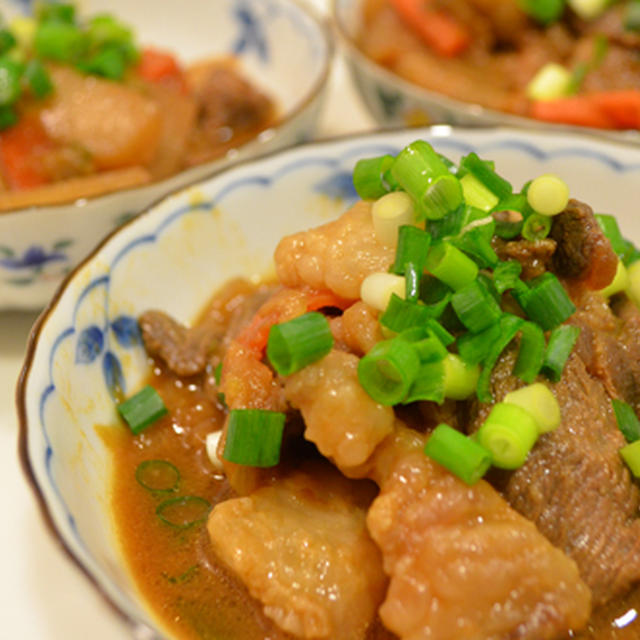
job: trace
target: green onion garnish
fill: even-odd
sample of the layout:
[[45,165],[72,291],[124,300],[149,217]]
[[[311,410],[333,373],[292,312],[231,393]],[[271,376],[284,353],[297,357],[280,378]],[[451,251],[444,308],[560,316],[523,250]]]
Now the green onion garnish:
[[422,363],[435,362],[441,361],[447,356],[448,352],[445,346],[435,333],[430,329],[422,327],[417,327],[398,334],[397,339],[401,339],[411,343],[416,351]]
[[412,302],[417,302],[419,297],[420,289],[421,272],[414,263],[408,262],[405,266],[405,299]]
[[433,244],[427,257],[426,266],[427,270],[434,276],[455,290],[461,289],[475,280],[478,274],[478,268],[474,261],[472,260],[449,242],[440,241]]
[[600,227],[604,234],[610,242],[613,250],[618,256],[619,258],[623,259],[628,249],[628,243],[623,237],[615,217],[607,214],[595,214],[595,217]]
[[562,15],[565,8],[565,0],[518,0],[518,3],[523,10],[537,21],[543,24],[547,24],[557,21]]
[[488,417],[476,434],[478,443],[492,453],[492,461],[495,466],[505,469],[516,469],[522,466],[525,462],[538,437],[538,429],[534,418],[523,408],[514,404],[503,403],[495,404]]
[[474,334],[482,331],[499,320],[503,312],[499,305],[480,280],[475,280],[452,295],[451,303],[462,324]]
[[640,439],[640,423],[632,407],[627,403],[617,399],[612,399],[612,404],[617,421],[618,427],[623,434],[627,442],[634,442]]
[[560,425],[561,419],[560,406],[554,394],[548,387],[541,383],[535,383],[506,394],[503,401],[508,404],[515,404],[526,410],[535,420],[539,433],[547,433],[554,430]]
[[519,211],[511,209],[501,209],[492,213],[492,216],[496,224],[495,228],[494,235],[500,238],[507,240],[512,239],[520,235],[523,225],[524,218],[523,214]]
[[551,229],[552,222],[551,217],[534,213],[527,217],[523,224],[521,232],[522,237],[526,240],[533,242],[544,239],[548,236]]
[[383,177],[385,172],[389,170],[394,160],[393,156],[388,155],[378,157],[359,160],[356,164],[353,171],[353,181],[354,187],[360,198],[364,200],[377,200],[390,191]]
[[120,404],[117,408],[119,414],[127,424],[134,435],[138,435],[146,428],[168,413],[168,411],[162,399],[156,390],[152,386],[147,385],[134,395]]
[[386,309],[379,319],[380,324],[390,330],[398,333],[414,327],[421,327],[426,326],[427,320],[432,317],[433,312],[431,308],[425,305],[403,299],[394,293],[392,294]]
[[18,121],[18,117],[15,108],[11,105],[0,105],[0,131],[8,128],[14,125]]
[[499,203],[499,198],[491,191],[476,177],[473,174],[469,173],[459,180],[463,190],[464,199],[467,204],[485,212],[489,212]]
[[272,366],[282,376],[290,375],[325,356],[330,352],[333,345],[333,337],[326,317],[318,312],[310,312],[286,322],[275,325],[270,330],[267,346],[267,355]]
[[545,374],[552,380],[556,382],[560,380],[565,364],[571,353],[580,333],[580,328],[572,325],[562,325],[552,331],[549,340],[542,369]]
[[7,29],[0,29],[0,55],[3,55],[13,48],[17,43],[15,36]]
[[476,484],[484,475],[491,465],[491,454],[485,448],[446,424],[439,424],[430,435],[424,448],[424,453],[432,459],[447,469],[470,486]]
[[74,4],[69,3],[49,2],[42,3],[37,6],[37,19],[42,22],[59,22],[69,24],[74,24],[76,10]]
[[479,158],[476,153],[472,152],[460,160],[460,169],[467,172],[472,175],[488,190],[501,201],[511,196],[513,191],[512,185],[506,180],[497,174],[490,163]]
[[360,361],[358,367],[358,376],[361,386],[375,401],[388,406],[402,402],[406,397],[420,370],[420,360],[416,350],[411,343],[401,339],[395,339],[378,342]]
[[0,106],[9,106],[16,102],[21,92],[21,86],[20,82],[24,70],[23,65],[6,56],[0,57]]
[[445,358],[443,362],[444,366],[444,393],[445,397],[455,400],[464,400],[468,398],[476,391],[477,383],[479,378],[480,370],[478,365],[471,365],[466,362],[459,356],[450,352]]
[[623,20],[624,28],[629,31],[640,31],[640,3],[636,1],[631,1],[627,3]]
[[640,440],[627,445],[620,449],[619,453],[629,468],[634,477],[640,478]]
[[428,362],[421,364],[419,371],[403,402],[408,404],[419,401],[428,401],[440,404],[444,401],[445,395],[445,368],[443,360],[434,362]]
[[50,94],[53,90],[53,85],[46,69],[42,63],[38,59],[33,59],[27,63],[24,72],[24,77],[32,94],[38,98],[43,98]]
[[285,422],[285,414],[278,412],[259,409],[233,409],[229,415],[223,458],[228,461],[237,464],[256,467],[272,467],[279,463],[282,438]]
[[491,245],[491,241],[496,224],[492,220],[484,224],[473,228],[463,233],[452,241],[457,247],[468,255],[482,268],[493,268],[499,261],[497,254]]
[[439,322],[433,318],[429,318],[426,323],[426,327],[430,329],[438,338],[444,345],[448,346],[454,343],[455,339],[453,335]]
[[561,283],[554,274],[548,272],[530,281],[528,289],[513,292],[517,301],[531,320],[539,325],[545,330],[551,330],[566,320],[575,312],[576,308]]
[[88,39],[86,34],[75,25],[59,21],[46,21],[38,24],[34,38],[34,48],[37,54],[41,57],[62,62],[77,62],[85,53],[88,46]]
[[543,366],[545,354],[545,338],[543,330],[536,324],[531,322],[524,322],[521,327],[521,336],[518,356],[512,373],[527,383],[532,383],[537,376]]
[[479,364],[488,357],[492,346],[500,336],[500,323],[495,323],[483,331],[475,334],[468,332],[464,333],[457,338],[458,351],[463,360],[471,365]]
[[431,242],[431,236],[424,230],[411,225],[401,225],[398,230],[398,236],[395,260],[391,270],[394,273],[401,275],[405,273],[405,265],[408,263],[413,263],[420,275],[424,269]]
[[78,62],[76,66],[81,70],[87,73],[104,77],[113,80],[119,80],[123,77],[127,65],[127,61],[124,53],[119,47],[109,46],[100,50],[86,60]]
[[501,262],[496,265],[493,271],[493,283],[495,288],[500,295],[507,291],[516,287],[522,270],[522,267],[520,263],[514,260]]
[[211,508],[211,504],[203,498],[196,496],[189,495],[179,497],[171,498],[161,503],[156,509],[156,514],[162,522],[176,529],[184,530],[206,521]]
[[180,472],[173,464],[165,460],[146,460],[139,464],[135,472],[135,476],[138,483],[144,488],[149,491],[163,493],[178,491],[180,478]]

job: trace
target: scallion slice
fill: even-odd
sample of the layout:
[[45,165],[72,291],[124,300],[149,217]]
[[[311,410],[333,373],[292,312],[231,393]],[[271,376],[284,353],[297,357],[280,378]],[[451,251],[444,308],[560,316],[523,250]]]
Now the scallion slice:
[[405,340],[411,343],[415,349],[422,363],[435,362],[441,361],[447,356],[448,352],[441,340],[437,337],[431,329],[416,327],[416,328],[407,330],[399,334],[396,338]]
[[426,327],[432,331],[444,345],[448,346],[454,343],[455,339],[453,335],[439,322],[436,319],[430,318],[427,320]]
[[479,280],[475,280],[452,295],[451,303],[462,324],[474,334],[482,331],[498,321],[502,314],[501,308],[483,284]]
[[491,213],[496,224],[495,227],[494,235],[500,238],[507,240],[512,239],[520,235],[523,225],[524,218],[521,212],[509,209],[502,209]]
[[479,209],[485,212],[490,212],[499,202],[499,198],[482,183],[475,175],[468,173],[459,180],[462,187],[465,202],[470,205]]
[[575,312],[576,308],[561,283],[554,274],[548,272],[530,281],[528,290],[513,291],[517,301],[531,320],[539,325],[545,330],[550,330],[564,322]]
[[468,255],[482,268],[493,268],[499,261],[497,254],[491,245],[491,241],[495,227],[495,224],[492,219],[490,222],[473,228],[463,233],[452,241],[457,247]]
[[278,412],[259,409],[232,409],[229,415],[223,458],[228,461],[237,464],[256,467],[271,467],[277,465],[279,461],[282,438],[285,422],[285,414]]
[[556,381],[560,380],[566,362],[580,334],[580,328],[572,325],[562,325],[553,330],[550,335],[542,370],[551,380]]
[[362,387],[376,402],[388,406],[403,402],[418,375],[420,367],[420,360],[416,350],[411,343],[401,339],[393,339],[379,342],[360,360],[358,367],[358,377]]
[[394,293],[392,294],[386,309],[379,319],[380,324],[390,330],[398,333],[414,327],[421,327],[426,326],[427,321],[432,315],[430,308],[425,305],[403,299]]
[[333,337],[326,317],[318,312],[309,312],[303,315],[286,322],[275,325],[270,329],[267,347],[267,355],[273,367],[280,375],[287,376],[320,359],[329,353],[333,345]]
[[398,230],[398,238],[394,264],[391,269],[393,273],[401,275],[405,273],[405,265],[408,263],[413,263],[420,274],[424,269],[431,242],[431,236],[425,231],[417,227],[409,225],[403,225]]
[[506,394],[503,401],[508,404],[515,404],[526,410],[535,420],[539,433],[546,433],[554,430],[560,425],[561,419],[560,406],[554,394],[548,387],[541,383],[535,383]]
[[479,364],[488,357],[492,346],[500,336],[500,323],[495,323],[487,328],[483,331],[475,334],[468,332],[464,333],[457,338],[458,351],[463,360],[470,365]]
[[444,401],[445,395],[445,370],[443,361],[438,361],[434,362],[428,362],[421,364],[419,371],[406,396],[403,402],[407,404],[420,401],[428,401],[440,404]]
[[53,85],[46,69],[42,63],[38,59],[33,59],[27,63],[23,77],[26,81],[32,94],[38,98],[43,98],[50,94],[53,90]]
[[536,323],[524,322],[521,327],[521,336],[518,356],[512,373],[522,380],[527,383],[532,383],[537,376],[543,366],[545,354],[545,338],[543,330]]
[[476,390],[480,369],[478,365],[471,365],[455,354],[449,353],[444,359],[444,393],[445,397],[455,400],[464,400],[470,397]]
[[632,407],[625,402],[617,399],[612,399],[612,404],[617,421],[618,427],[628,442],[634,442],[640,439],[640,423]]
[[526,240],[533,242],[546,238],[549,234],[552,222],[549,216],[533,213],[527,217],[523,224],[521,232],[522,237]]
[[468,172],[477,178],[483,186],[496,196],[498,200],[502,200],[511,196],[513,189],[511,184],[506,180],[497,174],[490,163],[484,160],[480,159],[476,153],[472,152],[461,159],[460,166],[461,170]]
[[154,459],[144,461],[138,465],[135,472],[135,476],[137,481],[142,487],[151,492],[158,493],[166,493],[178,491],[180,479],[180,473],[176,466],[165,460]]
[[617,219],[614,216],[606,214],[595,214],[594,216],[604,234],[610,242],[613,250],[622,260],[628,248],[628,243],[623,237],[618,225]]
[[483,447],[476,442],[446,424],[439,424],[430,435],[424,448],[424,453],[432,459],[455,475],[468,485],[474,485],[482,478],[491,465],[491,454]]
[[529,186],[527,193],[528,204],[538,213],[547,216],[555,216],[565,209],[569,200],[569,187],[561,178],[553,174],[545,174],[534,179]]
[[420,286],[421,272],[417,266],[413,263],[410,262],[405,264],[405,299],[412,302],[417,302],[420,291]]
[[379,157],[363,159],[359,160],[356,164],[353,171],[353,181],[354,187],[360,198],[364,200],[376,200],[388,193],[389,189],[385,182],[383,177],[385,172],[390,168],[394,160],[393,156],[389,155],[384,155]]
[[634,477],[640,478],[640,440],[627,445],[620,449],[619,453],[629,468]]
[[492,274],[494,287],[501,294],[516,287],[518,281],[522,270],[522,265],[518,262],[514,260],[509,260],[511,261],[500,262],[495,266]]
[[508,469],[516,469],[522,466],[525,462],[538,437],[538,430],[535,420],[528,411],[514,404],[503,403],[495,404],[488,417],[476,434],[478,443],[491,452],[493,464],[499,468]]
[[472,260],[449,242],[440,241],[433,244],[428,254],[425,266],[431,274],[455,290],[461,289],[475,280],[478,274],[478,267]]
[[168,413],[168,411],[162,399],[156,390],[152,386],[147,385],[134,395],[125,401],[118,405],[117,409],[119,414],[127,424],[134,435],[138,435],[146,428]]
[[156,514],[161,521],[167,525],[180,530],[187,529],[206,521],[212,505],[206,500],[198,496],[187,495],[168,499],[161,503],[156,509]]
[[554,22],[560,18],[565,8],[565,0],[517,0],[523,10],[539,22],[543,24],[548,24]]

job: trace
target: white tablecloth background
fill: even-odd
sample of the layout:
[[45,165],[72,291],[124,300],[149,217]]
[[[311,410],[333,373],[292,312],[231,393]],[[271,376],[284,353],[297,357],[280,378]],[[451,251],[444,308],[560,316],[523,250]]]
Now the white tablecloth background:
[[[16,381],[19,373],[30,328],[37,317],[36,313],[0,312],[0,496],[0,572],[0,640],[111,640],[129,637],[127,630],[85,578],[67,558],[45,528],[34,497],[25,480],[17,458],[17,424],[14,399]],[[331,77],[328,97],[317,136],[322,137],[372,129],[376,126],[356,95],[339,52]],[[314,0],[320,9],[325,10],[329,0]]]

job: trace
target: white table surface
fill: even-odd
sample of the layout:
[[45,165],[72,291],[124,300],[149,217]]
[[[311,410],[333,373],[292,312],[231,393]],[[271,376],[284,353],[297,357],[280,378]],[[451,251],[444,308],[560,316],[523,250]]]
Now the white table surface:
[[[33,494],[27,484],[17,457],[17,423],[14,398],[16,381],[18,377],[30,329],[38,314],[34,312],[0,312],[0,492],[2,496],[0,522],[0,566],[2,573],[0,584],[0,640],[111,640],[129,637],[128,631],[80,572],[67,558],[45,528]],[[373,129],[375,124],[362,105],[352,86],[342,59],[338,56],[333,69],[328,95],[318,133],[319,137]],[[327,0],[313,0],[322,8]]]

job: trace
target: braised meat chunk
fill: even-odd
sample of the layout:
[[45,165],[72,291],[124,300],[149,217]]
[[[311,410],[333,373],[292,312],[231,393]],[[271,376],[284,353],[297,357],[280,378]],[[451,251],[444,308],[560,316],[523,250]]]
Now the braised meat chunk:
[[309,473],[299,472],[269,487],[261,489],[247,497],[228,500],[215,508],[209,517],[208,527],[215,552],[244,582],[253,596],[263,603],[264,613],[283,629],[301,638],[325,638],[333,640],[363,640],[383,598],[386,585],[379,551],[368,535],[365,524],[365,506],[369,492],[351,484],[328,467],[314,467]]

